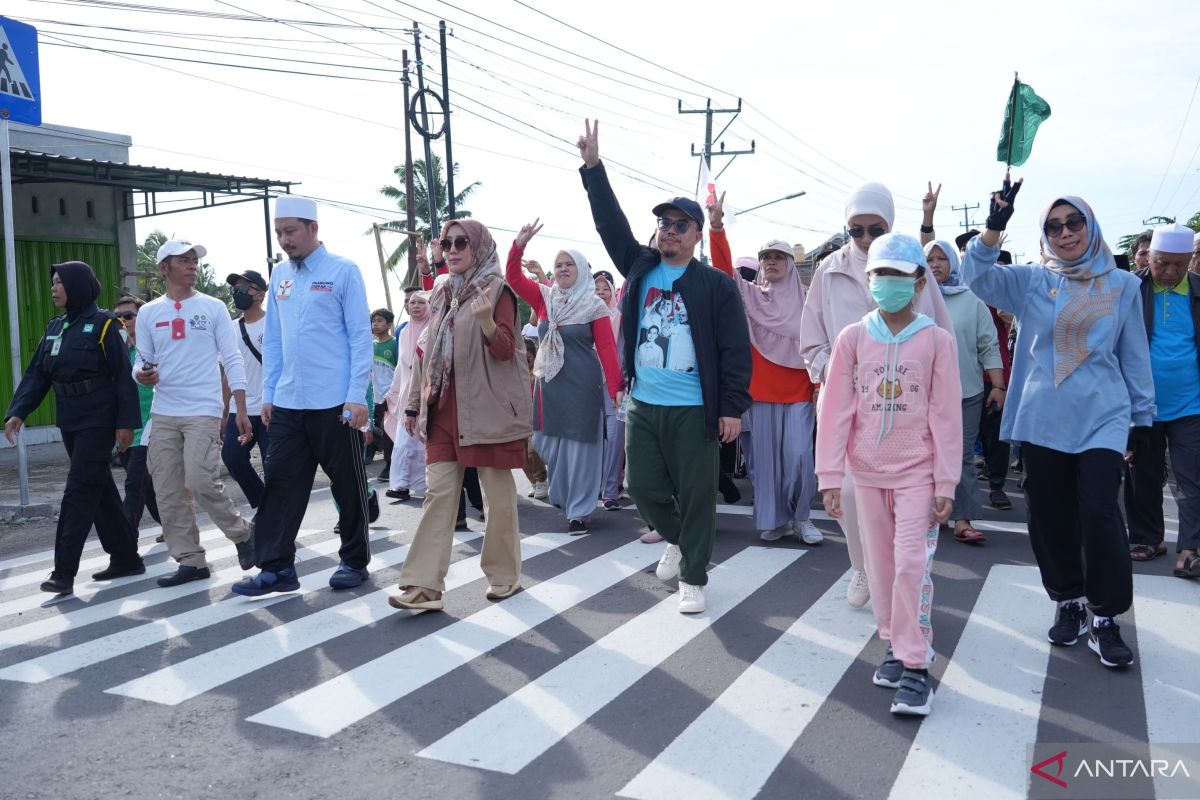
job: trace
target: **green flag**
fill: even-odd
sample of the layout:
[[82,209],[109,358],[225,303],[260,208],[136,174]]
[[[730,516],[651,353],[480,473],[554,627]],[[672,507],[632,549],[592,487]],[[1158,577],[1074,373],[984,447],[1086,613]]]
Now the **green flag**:
[[1041,123],[1051,116],[1051,109],[1047,102],[1036,94],[1030,86],[1015,80],[1006,108],[1001,137],[997,149],[997,160],[1009,165],[1019,166],[1025,163],[1030,155],[1034,138]]

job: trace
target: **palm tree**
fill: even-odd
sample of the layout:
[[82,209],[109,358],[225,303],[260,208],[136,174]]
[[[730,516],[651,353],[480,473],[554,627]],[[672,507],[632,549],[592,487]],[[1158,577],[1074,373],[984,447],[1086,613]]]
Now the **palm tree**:
[[[136,250],[136,258],[138,274],[138,294],[147,300],[162,293],[162,279],[157,270],[157,250],[170,238],[158,229],[149,234],[145,240]],[[195,290],[221,300],[234,314],[231,289],[223,280],[218,280],[211,265],[205,263],[201,265],[201,272]]]
[[[429,194],[426,181],[425,160],[416,160],[413,164],[414,206],[415,228],[427,243],[435,235],[431,229],[429,215]],[[450,219],[447,188],[443,175],[443,166],[439,157],[433,154],[432,159],[435,193],[439,222]],[[384,186],[379,191],[382,195],[395,202],[401,211],[406,213],[407,199],[404,187],[407,185],[405,164],[398,164],[393,171],[398,181],[398,186]],[[472,214],[464,209],[464,205],[474,190],[480,186],[480,182],[476,180],[455,195],[455,218],[469,218]],[[387,268],[393,269],[407,254],[411,238],[405,235],[386,261]],[[408,229],[406,217],[380,224],[381,229],[404,234]],[[456,161],[453,174],[458,175],[459,165]]]

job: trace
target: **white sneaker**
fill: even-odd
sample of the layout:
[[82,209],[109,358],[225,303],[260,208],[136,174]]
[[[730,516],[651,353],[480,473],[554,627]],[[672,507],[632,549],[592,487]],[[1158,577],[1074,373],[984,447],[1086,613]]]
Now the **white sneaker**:
[[533,491],[532,495],[534,499],[543,500],[548,497],[549,489],[548,481],[539,481],[533,484]]
[[771,542],[778,541],[793,532],[792,531],[790,523],[785,524],[773,529],[760,531],[760,541]]
[[792,521],[792,530],[804,544],[811,545],[820,545],[823,541],[823,533],[809,520],[805,520],[800,522]]
[[859,570],[855,570],[850,581],[847,592],[847,600],[850,606],[857,608],[863,607],[870,600],[870,592],[865,571]]
[[679,613],[687,614],[700,613],[705,610],[706,605],[703,587],[679,581]]
[[669,580],[678,576],[679,572],[679,566],[682,556],[679,546],[672,544],[668,544],[665,549],[661,557],[656,570],[656,574],[659,579],[665,581]]

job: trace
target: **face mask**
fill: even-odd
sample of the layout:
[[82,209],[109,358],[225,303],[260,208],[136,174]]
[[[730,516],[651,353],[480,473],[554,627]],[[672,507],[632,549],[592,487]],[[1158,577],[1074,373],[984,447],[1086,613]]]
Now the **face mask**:
[[236,308],[243,311],[248,309],[255,303],[248,290],[241,288],[233,289],[233,301]]
[[880,309],[886,312],[893,313],[900,311],[910,304],[915,294],[916,278],[887,276],[872,276],[870,280],[870,291],[873,298]]

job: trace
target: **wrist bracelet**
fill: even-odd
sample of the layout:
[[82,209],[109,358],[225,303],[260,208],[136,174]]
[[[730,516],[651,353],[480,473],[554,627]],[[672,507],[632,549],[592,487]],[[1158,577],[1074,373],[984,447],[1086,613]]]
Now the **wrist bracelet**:
[[710,232],[723,232],[724,229],[722,225],[721,227],[714,226],[710,224]]
[[920,233],[932,234],[935,230],[933,226],[920,225]]

